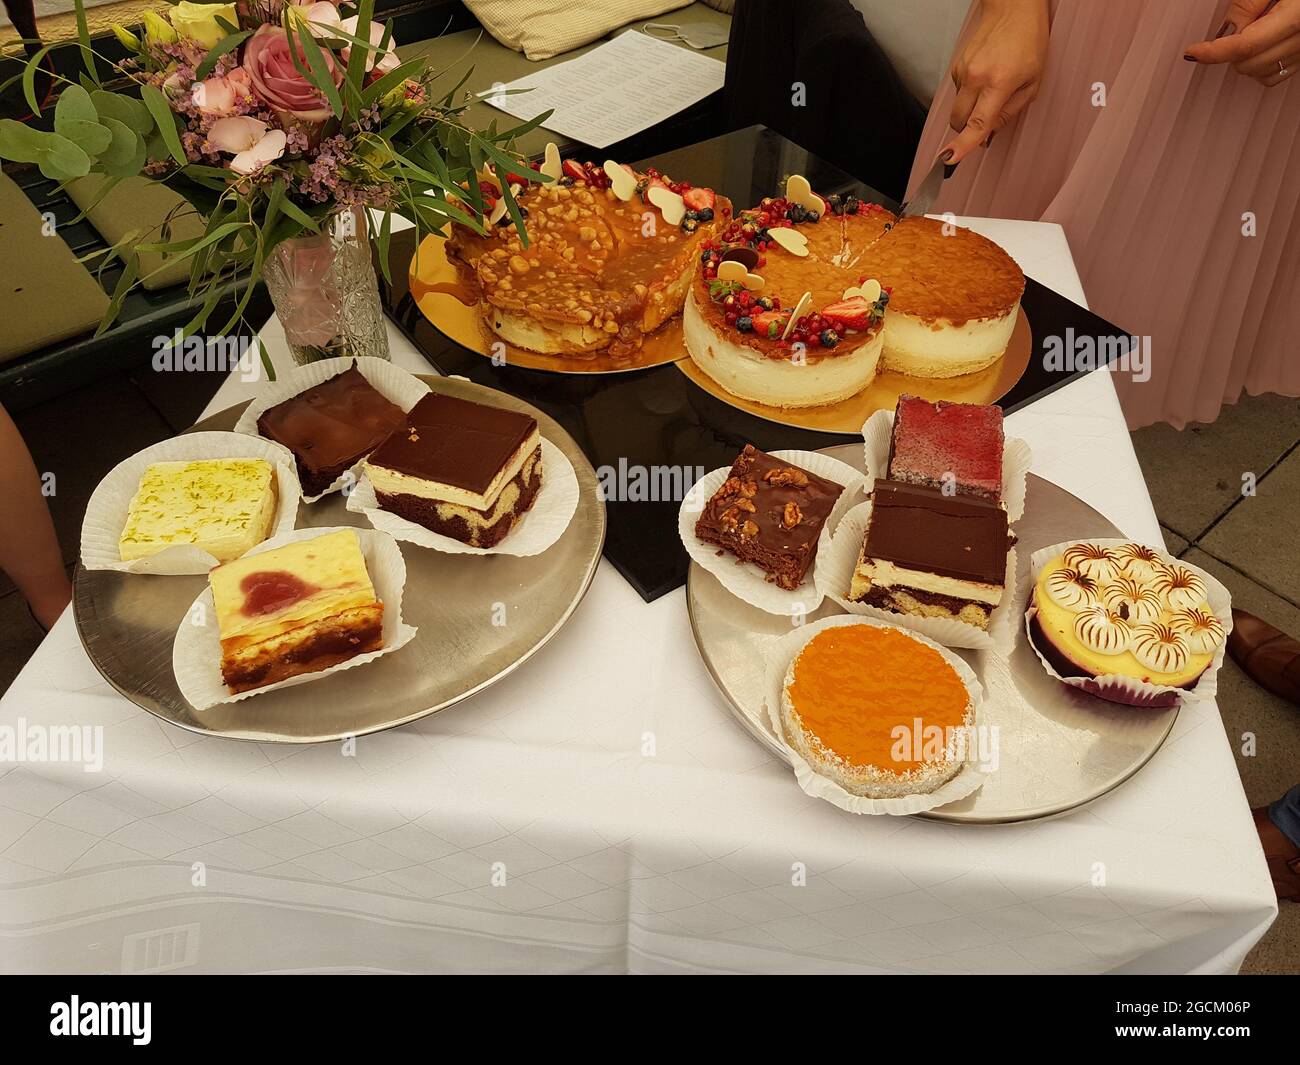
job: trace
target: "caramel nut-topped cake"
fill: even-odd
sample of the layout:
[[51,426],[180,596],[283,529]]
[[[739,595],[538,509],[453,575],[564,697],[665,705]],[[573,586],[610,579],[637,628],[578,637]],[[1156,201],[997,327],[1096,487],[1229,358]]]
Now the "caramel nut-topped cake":
[[806,407],[838,402],[866,388],[880,366],[918,377],[947,378],[982,370],[1004,355],[1013,330],[1024,285],[1023,272],[999,246],[968,229],[918,216],[899,220],[883,208],[854,198],[813,193],[802,176],[789,177],[783,196],[764,198],[757,207],[742,212],[702,247],[700,267],[682,318],[690,357],[714,380],[739,397],[779,407]]
[[1195,686],[1225,640],[1225,626],[1208,606],[1205,581],[1197,571],[1142,544],[1100,545],[1084,541],[1068,546],[1039,571],[1032,600],[1031,641],[1062,677],[1129,676],[1144,682],[1187,689]]
[[[787,669],[782,695],[782,725],[786,740],[819,774],[831,778],[848,792],[874,799],[931,793],[962,770],[963,731],[973,724],[974,710],[969,692],[959,675],[937,650],[894,628],[857,624],[826,628],[806,643]],[[918,739],[910,745],[900,743],[899,733]]]
[[[446,250],[476,294],[487,328],[512,345],[545,354],[631,356],[641,345],[643,338],[681,310],[701,245],[731,207],[710,190],[677,183],[653,170],[641,174],[612,161],[601,167],[569,161],[557,180],[527,185],[516,194],[526,230],[526,240],[519,234],[509,215],[496,211],[486,219],[487,234],[453,223]],[[484,178],[482,188],[490,194],[493,178]]]

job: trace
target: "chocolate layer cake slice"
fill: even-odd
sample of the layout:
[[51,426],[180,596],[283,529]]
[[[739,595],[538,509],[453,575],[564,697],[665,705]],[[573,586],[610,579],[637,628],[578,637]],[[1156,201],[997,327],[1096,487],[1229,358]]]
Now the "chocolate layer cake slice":
[[1004,439],[1002,410],[995,406],[927,400],[916,396],[904,395],[899,398],[894,418],[888,467],[888,479],[940,489],[951,484],[950,491],[999,502],[1002,492]]
[[295,456],[304,494],[310,496],[321,494],[340,476],[368,454],[402,422],[404,412],[374,388],[359,370],[353,367],[263,412],[258,421],[259,434],[288,448]]
[[991,612],[1003,597],[1008,552],[1011,542],[1004,508],[979,498],[946,494],[934,488],[881,480],[875,481],[870,518],[848,599],[903,614],[927,617],[950,617],[986,630]]
[[420,400],[393,434],[370,455],[365,468],[381,507],[432,531],[478,548],[497,545],[534,503],[542,481],[541,437],[536,420],[529,415],[439,394],[431,394]]
[[709,500],[695,526],[695,535],[704,542],[718,545],[742,561],[753,563],[766,573],[766,579],[789,591],[800,586],[815,558],[820,530],[844,487],[747,445],[735,461],[726,480]]

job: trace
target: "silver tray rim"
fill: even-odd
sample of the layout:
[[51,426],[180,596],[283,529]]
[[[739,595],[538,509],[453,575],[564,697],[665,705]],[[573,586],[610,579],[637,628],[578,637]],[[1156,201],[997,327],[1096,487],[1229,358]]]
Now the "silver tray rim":
[[[514,672],[549,643],[567,623],[587,595],[600,563],[607,534],[607,514],[604,500],[596,491],[598,535],[596,546],[578,591],[551,629],[526,652],[504,669],[470,689],[440,703],[387,722],[335,734],[305,738],[299,738],[278,734],[248,735],[207,729],[173,718],[121,684],[107,672],[86,638],[83,600],[86,595],[85,570],[78,556],[73,575],[73,614],[79,640],[87,656],[105,681],[123,697],[160,720],[197,734],[232,741],[305,746],[371,735],[408,724],[447,709],[490,687]],[[551,417],[518,397],[501,392],[524,406],[548,428],[561,435],[566,455],[574,465],[580,481],[589,476],[591,484],[598,484],[595,472],[585,454],[570,434]],[[233,405],[202,419],[178,435],[232,426],[252,399]],[[438,374],[413,374],[427,384],[451,379]],[[459,378],[454,380],[491,392],[500,391]]]
[[[1111,792],[1128,781],[1147,764],[1164,745],[1173,729],[1181,709],[1181,704],[1172,708],[1166,729],[1141,760],[1135,761],[1126,773],[1107,782],[1105,786],[1072,802],[1031,808],[1016,816],[981,816],[966,814],[945,813],[942,807],[910,815],[919,819],[966,826],[989,826],[1015,824],[1052,819],[1071,813]],[[788,755],[767,732],[759,728],[738,703],[719,676],[711,660],[703,651],[700,629],[691,587],[693,581],[714,578],[693,561],[688,571],[685,593],[688,617],[697,651],[710,677],[732,715],[745,730],[785,764],[789,764]],[[861,466],[861,447],[851,443],[818,449],[821,453]],[[1029,477],[1046,482],[1090,509],[1109,524],[1107,519],[1083,500],[1045,478],[1030,472]]]

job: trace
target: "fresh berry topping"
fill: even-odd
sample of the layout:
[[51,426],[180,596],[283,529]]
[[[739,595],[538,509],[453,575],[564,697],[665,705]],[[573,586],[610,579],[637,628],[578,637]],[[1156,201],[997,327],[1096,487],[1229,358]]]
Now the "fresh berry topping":
[[751,318],[755,332],[773,338],[779,337],[785,326],[789,316],[783,312],[773,310],[764,312]]
[[849,299],[840,301],[825,308],[821,313],[822,318],[836,319],[843,327],[853,329],[867,329],[871,323],[874,305],[861,296],[856,296]]
[[683,195],[683,199],[687,207],[696,211],[701,211],[707,209],[712,210],[715,204],[715,193],[709,188],[689,188]]
[[738,318],[735,324],[737,328],[740,332],[751,332],[754,327],[753,319],[750,316],[746,315]]
[[563,174],[576,182],[580,181],[585,182],[588,180],[588,175],[586,170],[580,162],[570,159],[563,161],[562,166]]
[[836,330],[829,328],[824,330],[818,335],[821,345],[827,348],[833,348],[839,343],[840,337]]

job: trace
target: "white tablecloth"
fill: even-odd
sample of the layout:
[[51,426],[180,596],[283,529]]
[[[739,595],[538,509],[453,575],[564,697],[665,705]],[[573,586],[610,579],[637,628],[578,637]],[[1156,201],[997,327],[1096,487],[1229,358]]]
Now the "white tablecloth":
[[[1049,822],[974,829],[907,819],[855,817],[802,795],[791,774],[731,719],[694,649],[681,590],[648,605],[605,562],[571,623],[534,660],[486,692],[414,725],[361,739],[350,757],[336,745],[297,747],[220,741],[164,724],[111,691],[82,652],[70,615],[63,617],[0,703],[0,725],[102,725],[105,755],[101,773],[65,763],[0,764],[0,969],[5,971],[278,970],[632,971],[1233,972],[1277,910],[1221,719],[1213,704],[1184,710],[1162,751],[1126,785],[1081,810]],[[1160,533],[1107,373],[1094,373],[1010,417],[1009,430],[1033,444],[1034,470],[1090,502],[1133,537],[1159,542]],[[1040,280],[1081,303],[1083,296],[1060,228],[1033,223],[975,221]],[[249,395],[256,387],[231,380],[211,406],[216,411]],[[394,360],[413,370],[429,369],[405,341],[393,334]],[[262,335],[279,365],[289,365],[275,322]]]

